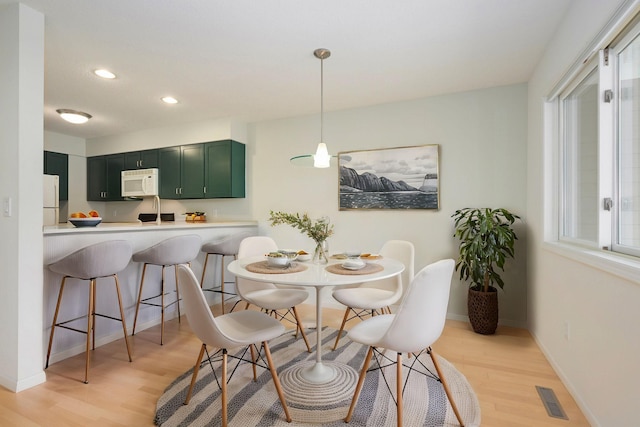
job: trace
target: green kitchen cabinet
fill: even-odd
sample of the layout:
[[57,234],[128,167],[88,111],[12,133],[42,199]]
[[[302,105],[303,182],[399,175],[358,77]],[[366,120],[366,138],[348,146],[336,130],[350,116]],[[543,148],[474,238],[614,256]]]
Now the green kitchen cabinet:
[[245,198],[245,145],[241,143],[231,140],[214,141],[205,144],[205,173],[206,177],[205,198]]
[[91,157],[87,158],[87,201],[116,201],[123,200],[121,193],[121,171],[125,169],[124,153]]
[[158,168],[159,162],[159,150],[155,149],[150,150],[145,150],[141,151],[129,152],[124,153],[124,170],[143,169],[154,168]]
[[68,154],[48,151],[44,151],[44,174],[53,175],[59,175],[59,200],[64,201],[68,200]]
[[204,144],[192,144],[186,145],[159,149],[160,198],[171,199],[201,199],[205,197],[204,189],[205,185],[204,152]]

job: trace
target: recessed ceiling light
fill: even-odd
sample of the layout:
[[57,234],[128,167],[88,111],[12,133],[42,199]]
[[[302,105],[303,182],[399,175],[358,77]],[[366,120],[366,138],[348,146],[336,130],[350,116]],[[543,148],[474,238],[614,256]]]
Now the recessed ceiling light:
[[113,79],[117,76],[115,74],[108,70],[104,69],[96,69],[93,73],[102,78],[109,79]]
[[177,104],[178,102],[178,100],[173,97],[169,96],[166,96],[161,98],[162,101],[168,104]]
[[68,109],[57,109],[56,112],[65,120],[71,123],[75,124],[79,124],[86,123],[92,116],[89,114],[84,112]]

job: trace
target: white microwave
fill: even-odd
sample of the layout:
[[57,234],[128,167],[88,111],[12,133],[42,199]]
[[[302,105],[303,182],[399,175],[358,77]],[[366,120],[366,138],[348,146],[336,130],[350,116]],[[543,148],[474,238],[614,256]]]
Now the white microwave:
[[121,181],[122,197],[134,197],[155,196],[159,195],[159,187],[158,180],[159,172],[157,168],[150,169],[126,170],[121,172]]

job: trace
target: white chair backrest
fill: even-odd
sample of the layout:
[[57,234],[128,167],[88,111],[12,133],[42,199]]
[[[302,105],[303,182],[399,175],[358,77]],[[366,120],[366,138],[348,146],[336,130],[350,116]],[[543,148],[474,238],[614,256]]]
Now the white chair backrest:
[[390,278],[364,284],[364,286],[401,292],[403,288],[408,287],[414,276],[414,265],[415,251],[414,246],[410,241],[396,240],[388,240],[383,246],[380,251],[380,255],[385,258],[390,258],[404,263],[405,269],[401,275]]
[[416,275],[406,294],[404,299],[397,312],[393,321],[379,346],[403,353],[417,352],[430,346],[439,338],[444,327],[448,304],[452,277],[455,264],[454,259],[445,259],[426,266]]
[[218,326],[196,277],[191,269],[185,264],[178,265],[178,279],[180,295],[182,299],[185,312],[191,329],[196,336],[204,343],[216,348],[232,348],[239,345],[233,338],[228,336],[221,332]]
[[[238,261],[246,258],[265,255],[271,252],[278,250],[277,245],[271,237],[263,236],[251,236],[241,240],[237,256]],[[237,290],[238,294],[242,299],[242,295],[255,290],[277,288],[273,283],[264,283],[238,277],[237,280]]]

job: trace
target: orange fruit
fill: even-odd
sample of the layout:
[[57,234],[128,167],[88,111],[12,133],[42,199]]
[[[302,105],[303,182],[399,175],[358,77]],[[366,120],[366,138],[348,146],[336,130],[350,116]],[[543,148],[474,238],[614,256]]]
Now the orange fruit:
[[98,217],[100,216],[98,212],[94,210],[91,210],[89,213],[89,217]]
[[85,218],[88,216],[82,212],[75,212],[70,215],[72,219],[73,218]]

